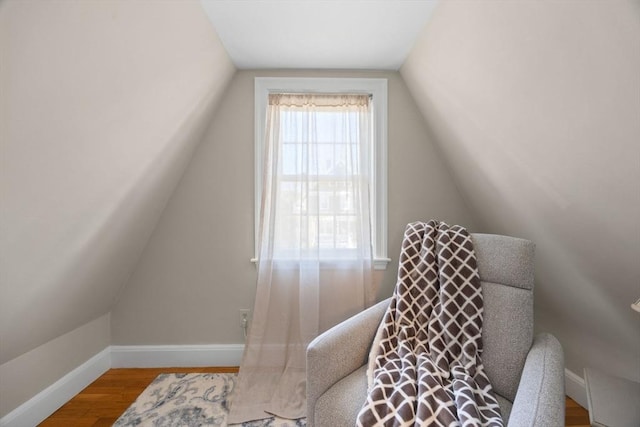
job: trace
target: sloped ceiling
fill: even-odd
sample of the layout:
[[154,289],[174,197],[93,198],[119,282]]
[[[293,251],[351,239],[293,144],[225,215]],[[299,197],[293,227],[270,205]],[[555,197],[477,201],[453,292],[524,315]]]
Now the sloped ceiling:
[[210,117],[214,105],[234,72],[233,66],[197,1],[139,3],[125,0],[121,2],[11,1],[0,2],[0,197],[1,201],[0,282],[0,364],[109,312],[119,290],[123,286]]
[[620,376],[640,379],[640,316],[629,307],[640,295],[640,5],[637,1],[617,1],[492,2],[459,1],[442,3],[421,36],[401,71],[438,142],[471,209],[487,231],[529,238],[537,244],[536,322],[538,329],[554,332],[563,344],[569,369],[581,376],[583,366],[597,367]]

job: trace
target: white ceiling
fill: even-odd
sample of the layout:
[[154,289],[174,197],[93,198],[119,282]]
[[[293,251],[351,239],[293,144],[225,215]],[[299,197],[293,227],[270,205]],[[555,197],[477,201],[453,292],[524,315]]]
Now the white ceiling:
[[435,7],[437,0],[200,0],[216,31],[236,67],[243,69],[289,68],[302,69],[361,69],[396,70],[400,68]]

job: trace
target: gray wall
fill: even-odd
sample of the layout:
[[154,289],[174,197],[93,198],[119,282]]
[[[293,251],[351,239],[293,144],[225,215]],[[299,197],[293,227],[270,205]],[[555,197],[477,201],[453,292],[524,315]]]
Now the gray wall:
[[383,77],[388,79],[389,89],[388,205],[389,211],[389,251],[392,261],[380,279],[379,299],[391,294],[397,272],[397,259],[404,227],[410,221],[436,218],[473,227],[473,222],[438,152],[433,145],[422,118],[398,73],[349,72],[237,71],[204,140],[198,148],[187,170],[172,197],[140,261],[112,313],[113,344],[160,344],[239,343],[243,339],[238,323],[238,308],[252,308],[255,291],[256,268],[249,260],[253,257],[254,173],[254,80],[255,76]]
[[442,1],[400,72],[403,76],[447,160],[469,206],[486,231],[527,237],[537,244],[536,322],[538,330],[548,330],[557,335],[565,348],[567,368],[581,376],[583,366],[596,367],[621,376],[640,379],[640,316],[629,307],[640,295],[640,7],[638,1],[519,1],[511,2]]

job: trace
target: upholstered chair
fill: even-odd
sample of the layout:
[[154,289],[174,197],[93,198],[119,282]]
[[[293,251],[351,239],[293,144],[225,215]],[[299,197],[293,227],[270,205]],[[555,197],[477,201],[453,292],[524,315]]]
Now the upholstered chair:
[[[505,424],[516,427],[534,426],[557,427],[564,425],[565,398],[564,385],[564,359],[561,345],[555,337],[547,333],[540,333],[534,337],[533,318],[534,259],[534,244],[528,240],[496,235],[472,234],[484,299],[483,347],[482,360],[498,401]],[[367,390],[366,371],[371,344],[389,301],[385,300],[336,326],[317,337],[307,348],[307,374],[308,424],[314,427],[354,427],[358,412],[366,398]]]

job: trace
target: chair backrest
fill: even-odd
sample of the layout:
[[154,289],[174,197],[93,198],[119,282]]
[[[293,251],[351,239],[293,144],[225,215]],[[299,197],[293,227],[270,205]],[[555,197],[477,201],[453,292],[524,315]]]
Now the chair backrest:
[[483,347],[482,360],[488,377],[496,393],[513,402],[517,390],[527,354],[531,346],[533,338],[533,298],[534,276],[534,253],[535,245],[530,241],[506,236],[482,234],[472,234],[483,292],[484,308],[484,317],[482,337]]

